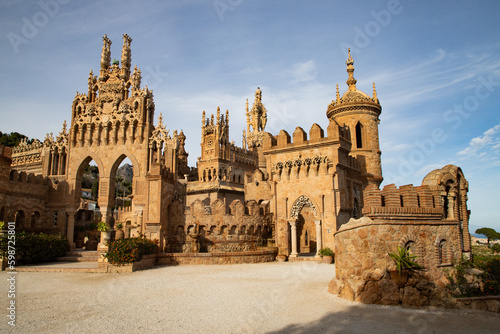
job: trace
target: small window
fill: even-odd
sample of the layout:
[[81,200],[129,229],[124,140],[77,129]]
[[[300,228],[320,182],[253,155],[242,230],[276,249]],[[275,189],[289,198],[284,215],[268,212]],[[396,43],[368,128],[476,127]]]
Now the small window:
[[363,126],[362,125],[359,121],[356,125],[355,130],[356,128],[356,147],[359,148],[363,148],[362,135]]

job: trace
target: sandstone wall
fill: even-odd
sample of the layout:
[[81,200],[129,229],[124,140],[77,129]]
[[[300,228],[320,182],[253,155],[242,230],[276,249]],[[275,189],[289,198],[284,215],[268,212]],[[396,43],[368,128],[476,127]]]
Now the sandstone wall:
[[397,220],[375,221],[366,217],[356,220],[352,220],[338,231],[335,236],[335,245],[336,277],[361,276],[364,271],[376,268],[387,269],[395,269],[395,264],[387,253],[395,252],[397,247],[403,247],[410,246],[412,253],[420,257],[419,261],[425,268],[424,272],[431,281],[438,281],[445,276],[445,269],[452,265],[453,260],[459,259],[461,255],[461,247],[456,241],[455,235],[458,230],[458,222],[454,221],[447,222],[427,220]]

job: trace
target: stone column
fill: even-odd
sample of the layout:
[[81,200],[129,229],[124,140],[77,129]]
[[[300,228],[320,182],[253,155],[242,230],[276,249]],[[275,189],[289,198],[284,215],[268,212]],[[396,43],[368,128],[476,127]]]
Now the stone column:
[[318,253],[320,249],[322,249],[323,248],[322,243],[322,231],[321,220],[315,220],[316,230],[316,243],[317,247],[316,248],[316,252],[315,257],[320,258],[321,258]]
[[296,219],[295,219],[288,221],[291,227],[291,237],[292,249],[289,258],[296,258],[298,254],[297,249],[297,234],[296,223]]
[[455,199],[454,194],[450,193],[448,196],[448,212],[447,217],[450,218],[454,219],[455,217],[455,212],[454,208],[455,204]]
[[75,250],[76,246],[75,242],[74,241],[74,237],[75,217],[75,211],[73,210],[67,210],[68,217],[67,226],[67,238],[70,248],[71,251]]

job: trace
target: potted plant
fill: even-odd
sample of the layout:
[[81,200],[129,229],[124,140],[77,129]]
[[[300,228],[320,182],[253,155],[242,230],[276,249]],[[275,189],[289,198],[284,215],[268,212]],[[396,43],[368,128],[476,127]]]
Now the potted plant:
[[328,264],[334,263],[333,262],[333,256],[334,254],[332,250],[328,247],[327,247],[319,250],[318,253],[322,258],[323,263]]
[[123,239],[124,236],[123,225],[122,223],[117,223],[115,227],[116,227],[116,231],[115,238],[116,240]]
[[105,222],[102,221],[97,224],[97,230],[101,232],[101,244],[105,244],[110,240],[110,236],[109,227]]
[[419,256],[410,254],[410,251],[404,247],[398,247],[396,252],[387,254],[394,260],[397,270],[389,270],[390,275],[392,280],[396,281],[399,287],[403,287],[407,282],[410,271],[424,268],[420,264],[414,261]]

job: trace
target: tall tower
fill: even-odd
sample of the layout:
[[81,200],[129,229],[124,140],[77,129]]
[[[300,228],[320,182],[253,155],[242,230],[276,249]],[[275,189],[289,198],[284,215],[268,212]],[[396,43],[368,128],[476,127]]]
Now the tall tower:
[[378,187],[383,180],[381,166],[381,154],[379,143],[378,125],[380,121],[379,118],[382,108],[377,97],[375,86],[373,82],[373,95],[372,97],[361,91],[356,88],[356,80],[353,75],[354,70],[353,61],[349,50],[348,60],[346,61],[348,76],[347,84],[349,89],[340,98],[338,83],[337,86],[336,99],[331,102],[327,110],[327,116],[330,120],[335,121],[339,124],[349,127],[351,135],[352,147],[351,152],[352,156],[357,157],[362,164],[363,173],[369,184],[376,184]]
[[202,140],[201,145],[202,152],[201,160],[224,159],[228,159],[230,146],[229,139],[229,131],[228,112],[226,109],[226,116],[220,114],[220,107],[218,107],[215,121],[213,113],[210,118],[206,120],[205,111],[203,111],[202,122]]
[[255,99],[251,110],[249,110],[249,105],[247,99],[246,106],[247,128],[245,135],[246,139],[246,143],[249,149],[262,146],[263,132],[267,122],[267,111],[262,101],[262,90],[258,87],[255,93]]

